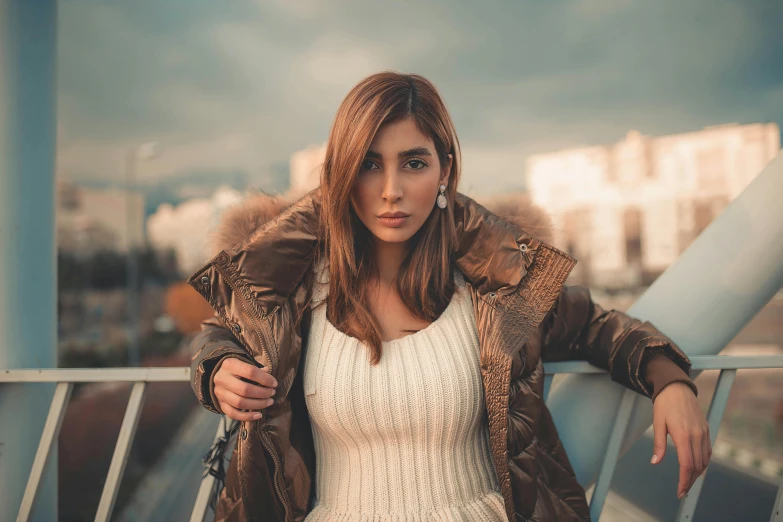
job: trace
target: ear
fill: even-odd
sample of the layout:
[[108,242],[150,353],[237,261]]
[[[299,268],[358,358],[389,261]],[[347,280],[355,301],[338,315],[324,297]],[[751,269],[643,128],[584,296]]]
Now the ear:
[[450,176],[453,160],[452,154],[448,154],[448,160],[443,166],[441,174],[440,183],[448,186],[448,181]]

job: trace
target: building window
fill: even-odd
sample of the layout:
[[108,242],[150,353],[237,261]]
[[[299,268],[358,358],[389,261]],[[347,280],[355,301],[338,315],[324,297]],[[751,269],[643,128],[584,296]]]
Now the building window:
[[641,226],[641,210],[634,208],[625,209],[624,218],[624,232],[625,238],[626,260],[630,266],[640,266],[642,261]]
[[724,149],[720,147],[713,147],[696,152],[696,161],[698,192],[707,193],[725,192],[727,187],[727,159]]

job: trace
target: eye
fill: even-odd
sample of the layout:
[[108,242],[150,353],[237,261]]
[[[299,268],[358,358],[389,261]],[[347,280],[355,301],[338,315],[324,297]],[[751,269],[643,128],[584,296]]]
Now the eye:
[[362,164],[361,165],[360,171],[373,170],[373,167],[376,166],[374,162],[370,160],[364,160]]
[[421,170],[427,167],[427,163],[422,160],[418,159],[411,159],[408,163],[413,169],[414,170]]

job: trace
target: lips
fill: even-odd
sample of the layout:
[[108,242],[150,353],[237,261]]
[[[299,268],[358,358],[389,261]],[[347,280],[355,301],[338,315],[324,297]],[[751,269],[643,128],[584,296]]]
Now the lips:
[[384,225],[388,227],[395,228],[402,226],[410,215],[400,212],[395,212],[393,213],[384,213],[379,216],[379,221]]

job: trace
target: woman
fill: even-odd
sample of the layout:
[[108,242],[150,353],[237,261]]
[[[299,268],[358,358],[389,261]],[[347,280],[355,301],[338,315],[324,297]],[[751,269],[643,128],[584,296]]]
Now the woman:
[[543,399],[543,360],[583,359],[607,370],[612,379],[654,400],[656,458],[662,458],[668,432],[674,440],[682,466],[678,494],[683,495],[707,465],[711,451],[706,421],[695,401],[696,388],[688,377],[690,362],[677,346],[651,325],[594,304],[585,288],[563,286],[575,260],[456,191],[460,173],[459,143],[450,118],[434,86],[420,76],[383,72],[366,78],[350,91],[338,110],[327,145],[320,186],[275,217],[237,212],[227,226],[237,243],[224,249],[188,280],[217,310],[194,341],[193,388],[204,407],[242,422],[217,509],[217,520],[318,521],[410,520],[567,521],[590,520],[584,490],[577,482]]

